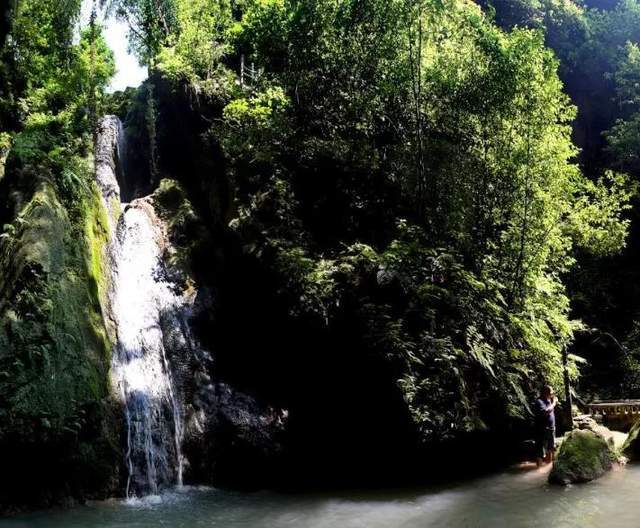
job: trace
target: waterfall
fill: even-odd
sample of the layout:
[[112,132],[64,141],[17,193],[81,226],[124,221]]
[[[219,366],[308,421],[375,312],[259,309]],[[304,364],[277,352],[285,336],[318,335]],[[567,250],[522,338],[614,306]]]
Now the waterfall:
[[151,197],[137,199],[128,204],[121,203],[119,181],[124,182],[125,154],[126,148],[122,124],[116,116],[106,116],[99,124],[96,146],[96,179],[109,215],[112,238],[108,251],[111,271],[108,306],[117,340],[112,355],[112,381],[114,392],[122,401],[125,416],[126,440],[127,495],[156,494],[161,488],[182,484],[184,461],[181,449],[184,433],[183,420],[184,414],[174,380],[172,357],[189,338],[184,321],[189,308],[187,300],[171,280],[163,262],[163,256],[168,243],[164,223],[156,216]]

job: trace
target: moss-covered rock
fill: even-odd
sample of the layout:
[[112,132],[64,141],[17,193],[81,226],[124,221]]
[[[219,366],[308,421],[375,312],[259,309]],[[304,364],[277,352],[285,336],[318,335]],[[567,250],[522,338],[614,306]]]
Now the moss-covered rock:
[[109,384],[110,350],[101,304],[106,272],[102,248],[109,236],[105,212],[94,185],[80,186],[72,206],[65,204],[55,183],[43,177],[11,223],[4,226],[0,239],[0,466],[5,477],[0,484],[0,509],[21,504],[39,506],[56,502],[63,497],[105,496],[117,484],[115,472],[120,458],[119,436],[120,414],[111,401]]
[[169,267],[180,271],[186,276],[191,276],[198,270],[194,270],[194,262],[199,261],[199,254],[202,246],[208,244],[210,240],[210,234],[199,216],[181,184],[175,180],[165,178],[161,180],[158,187],[152,195],[152,200],[157,213],[164,223],[171,243],[168,247],[164,257]]
[[612,468],[614,463],[617,459],[613,446],[602,436],[590,430],[574,430],[566,435],[549,476],[549,482],[563,485],[586,482],[599,478],[605,473]]

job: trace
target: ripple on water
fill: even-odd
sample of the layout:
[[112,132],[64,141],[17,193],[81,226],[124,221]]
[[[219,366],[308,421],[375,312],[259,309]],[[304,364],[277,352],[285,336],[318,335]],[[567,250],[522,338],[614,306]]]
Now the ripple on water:
[[312,495],[308,494],[290,495],[271,493],[240,493],[197,487],[187,487],[144,499],[99,502],[66,511],[51,511],[0,520],[0,528],[209,528],[396,528],[535,527],[626,528],[640,525],[640,467],[630,466],[625,469],[613,472],[592,483],[565,488],[550,486],[546,483],[546,471],[510,472],[433,489]]

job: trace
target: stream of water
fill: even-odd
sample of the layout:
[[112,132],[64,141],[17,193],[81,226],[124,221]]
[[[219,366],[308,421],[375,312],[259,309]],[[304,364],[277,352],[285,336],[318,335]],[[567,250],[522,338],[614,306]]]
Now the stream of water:
[[113,277],[112,307],[118,331],[118,341],[113,360],[113,372],[115,381],[124,398],[127,428],[127,463],[129,474],[126,493],[157,493],[159,488],[174,482],[180,485],[182,481],[182,423],[180,407],[175,394],[160,320],[163,311],[179,306],[179,300],[162,275],[160,233],[152,206],[142,202],[126,209],[118,221],[116,243],[114,249],[115,263]]
[[114,116],[106,116],[100,123],[96,147],[96,180],[101,190],[105,207],[109,213],[112,241],[107,249],[111,271],[108,309],[115,329],[116,345],[112,355],[112,384],[124,407],[126,430],[125,454],[127,471],[126,496],[153,494],[174,484],[182,485],[183,462],[181,447],[183,436],[182,408],[175,389],[167,348],[175,349],[176,335],[184,342],[187,338],[176,314],[182,314],[184,299],[168,278],[163,261],[163,253],[167,242],[164,227],[148,198],[137,199],[128,204],[121,202],[120,188],[125,181],[126,151],[125,134],[120,120]]
[[399,491],[347,493],[328,495],[287,495],[263,492],[257,493],[238,493],[205,488],[188,488],[140,500],[100,502],[64,511],[36,513],[0,521],[0,528],[205,528],[362,528],[497,527],[610,528],[638,526],[640,517],[640,466],[629,466],[615,471],[592,483],[564,488],[547,485],[545,471],[513,471],[439,488]]

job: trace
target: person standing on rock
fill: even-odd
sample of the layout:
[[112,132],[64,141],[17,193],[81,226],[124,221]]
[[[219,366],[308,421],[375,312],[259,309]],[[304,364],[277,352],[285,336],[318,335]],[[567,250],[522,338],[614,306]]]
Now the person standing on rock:
[[551,386],[545,385],[542,389],[541,393],[535,404],[536,422],[536,433],[537,465],[539,466],[543,463],[552,463],[555,457],[555,408],[558,402]]

